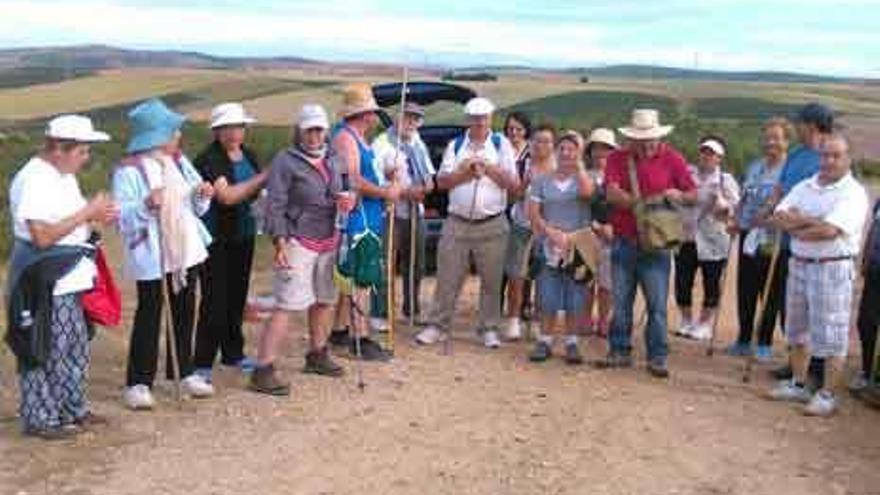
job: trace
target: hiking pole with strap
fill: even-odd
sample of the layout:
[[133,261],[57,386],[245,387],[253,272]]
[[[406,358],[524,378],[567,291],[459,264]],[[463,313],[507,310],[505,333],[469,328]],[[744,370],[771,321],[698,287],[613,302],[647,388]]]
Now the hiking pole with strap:
[[720,281],[720,295],[718,307],[716,309],[712,324],[708,348],[706,352],[708,357],[713,357],[715,352],[715,344],[719,323],[721,319],[721,313],[724,307],[724,302],[727,291],[727,284],[730,268],[730,262],[734,255],[738,242],[738,235],[735,234],[730,237],[730,244]]
[[[764,283],[763,290],[758,301],[758,308],[753,326],[753,339],[756,332],[760,332],[760,326],[765,317],[766,309],[772,290],[774,279],[776,275],[778,261],[781,251],[781,243],[778,238],[774,243],[773,250],[771,256],[768,276]],[[742,380],[743,383],[750,383],[756,360],[755,352],[751,352],[747,358],[743,369]]]
[[[337,212],[336,227],[342,234],[339,247],[339,257],[344,259],[340,260],[344,263],[349,255],[350,248],[349,244],[351,241],[347,226],[348,222],[348,213]],[[355,299],[355,294],[356,286],[354,280],[354,272],[356,268],[353,265],[351,277],[348,282],[349,320],[349,324],[351,328],[356,329],[356,315],[360,312]],[[362,369],[362,355],[360,338],[354,330],[354,336],[355,358],[355,368],[356,384],[359,390],[363,392],[365,388]],[[345,194],[349,194],[351,190],[349,179],[349,174],[345,171],[340,172],[341,189],[341,193]]]

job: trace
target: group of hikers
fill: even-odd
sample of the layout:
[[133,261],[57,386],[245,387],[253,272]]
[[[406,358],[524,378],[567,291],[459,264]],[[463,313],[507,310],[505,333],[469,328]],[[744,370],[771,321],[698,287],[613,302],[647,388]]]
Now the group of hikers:
[[[722,135],[701,136],[694,166],[665,139],[674,128],[663,124],[657,110],[638,109],[618,132],[600,127],[587,135],[532,122],[521,112],[505,116],[503,134],[491,130],[496,107],[481,96],[465,104],[466,132],[449,143],[437,167],[419,133],[426,109],[414,103],[404,103],[393,125],[375,138],[380,110],[368,84],[346,87],[336,124],[321,105],[305,104],[296,115],[290,144],[265,167],[244,141],[253,119],[239,103],[220,103],[210,114],[214,140],[191,162],[180,150],[184,118],[156,98],[140,103],[128,113],[130,131],[125,153],[112,170],[111,191],[85,199],[75,177],[89,160],[90,145],[110,140],[84,116],[62,115],[48,122],[42,149],[14,175],[9,194],[15,241],[10,271],[8,340],[18,358],[23,432],[46,439],[66,438],[107,421],[89,409],[86,387],[92,326],[82,300],[101,279],[94,253],[94,231],[113,226],[121,234],[127,277],[136,280],[137,306],[133,319],[123,401],[132,410],[152,409],[164,305],[171,306],[166,373],[191,398],[212,397],[215,360],[250,374],[248,388],[259,393],[288,396],[291,387],[275,367],[294,312],[307,313],[308,344],[304,372],[337,377],[345,372],[332,356],[346,351],[361,361],[387,361],[392,355],[377,336],[395,323],[387,301],[383,244],[393,239],[392,259],[403,259],[403,313],[420,327],[414,338],[419,345],[449,344],[457,300],[473,267],[480,282],[478,321],[472,323],[487,349],[534,335],[529,360],[543,363],[559,351],[567,364],[582,364],[579,337],[591,333],[608,339],[608,356],[594,364],[604,369],[633,367],[633,326],[645,324],[646,369],[653,377],[668,378],[667,301],[672,268],[679,323],[672,333],[691,339],[713,339],[729,260],[737,255],[739,336],[727,353],[769,362],[777,319],[781,319],[790,352],[789,367],[775,371],[780,381],[767,397],[804,403],[806,414],[827,416],[839,407],[835,392],[844,372],[858,260],[866,281],[857,319],[863,362],[850,387],[865,390],[873,371],[880,285],[880,234],[871,229],[860,257],[869,204],[865,188],[854,178],[847,139],[835,130],[832,112],[822,104],[806,104],[793,120],[772,117],[762,126],[763,155],[748,166],[741,184],[724,165],[728,147]],[[273,239],[272,300],[252,358],[246,355],[242,328],[258,231]],[[422,311],[420,283],[425,270],[425,197],[437,189],[448,194],[448,208],[437,250],[437,278],[431,306]],[[694,308],[692,293],[698,270],[702,280],[702,307]],[[638,287],[644,299],[643,322],[633,318]],[[538,323],[526,332],[525,316]],[[795,127],[799,146],[790,149]]]

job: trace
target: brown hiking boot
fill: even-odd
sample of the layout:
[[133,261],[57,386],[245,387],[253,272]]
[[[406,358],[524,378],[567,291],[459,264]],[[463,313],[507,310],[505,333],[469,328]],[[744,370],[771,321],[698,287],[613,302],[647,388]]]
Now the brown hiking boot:
[[271,364],[265,366],[257,367],[252,374],[248,387],[251,391],[276,396],[286,396],[290,394],[290,385],[280,380],[276,374],[273,365]]
[[306,356],[306,362],[303,372],[313,374],[332,377],[338,377],[344,375],[344,369],[331,359],[328,348],[325,347],[321,349],[310,351]]

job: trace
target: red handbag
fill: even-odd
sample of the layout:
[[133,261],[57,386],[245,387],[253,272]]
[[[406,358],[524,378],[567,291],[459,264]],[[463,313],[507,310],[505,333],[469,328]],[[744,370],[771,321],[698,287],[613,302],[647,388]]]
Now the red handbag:
[[97,269],[97,275],[95,285],[91,291],[85,293],[82,298],[83,309],[87,320],[94,324],[106,327],[115,327],[120,325],[122,314],[121,294],[116,284],[106,258],[103,248],[98,246],[96,252],[95,262]]

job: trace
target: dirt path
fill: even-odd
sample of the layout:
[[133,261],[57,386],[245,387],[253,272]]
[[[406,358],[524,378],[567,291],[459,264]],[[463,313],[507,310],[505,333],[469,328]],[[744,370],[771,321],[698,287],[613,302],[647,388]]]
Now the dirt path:
[[[655,382],[641,368],[615,372],[567,367],[558,360],[537,367],[526,361],[527,344],[509,345],[494,353],[478,347],[462,320],[452,356],[410,345],[404,330],[393,364],[365,367],[367,387],[362,395],[354,385],[352,361],[345,361],[349,374],[341,381],[299,374],[303,349],[301,332],[292,337],[282,367],[295,383],[294,396],[288,400],[263,397],[244,391],[242,378],[230,370],[218,371],[218,398],[175,406],[166,383],[159,391],[161,405],[154,413],[130,413],[118,401],[124,368],[125,340],[121,333],[107,333],[95,343],[91,395],[97,411],[111,417],[114,423],[101,434],[86,434],[69,443],[51,445],[20,437],[14,417],[15,398],[9,384],[12,371],[8,356],[1,358],[4,381],[0,414],[0,494],[94,495],[155,494],[496,494],[876,494],[880,492],[880,415],[846,398],[842,413],[832,420],[804,419],[792,406],[766,402],[756,394],[768,381],[746,386],[739,382],[740,361],[718,355],[708,359],[701,344],[672,341],[672,380]],[[471,315],[474,287],[472,283],[462,305],[462,318]],[[588,352],[596,358],[604,351],[604,343],[592,340]],[[733,333],[729,318],[723,326],[726,335]]]

